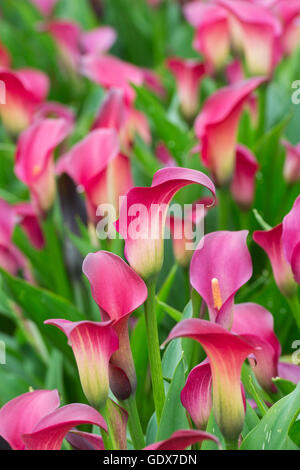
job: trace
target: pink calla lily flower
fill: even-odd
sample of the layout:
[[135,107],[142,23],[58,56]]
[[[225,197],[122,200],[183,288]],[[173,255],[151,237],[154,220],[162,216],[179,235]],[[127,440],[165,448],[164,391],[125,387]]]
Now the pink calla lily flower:
[[148,123],[146,117],[140,112],[125,103],[123,90],[119,88],[111,88],[108,92],[102,103],[92,129],[105,128],[113,128],[118,132],[119,136],[121,149],[125,154],[129,156],[135,136],[137,133],[146,143],[151,144],[151,135]]
[[300,196],[298,196],[294,203],[291,211],[284,217],[283,222],[283,228],[282,237],[283,249],[285,257],[291,267],[295,281],[300,285],[300,226],[299,222],[300,218]]
[[277,0],[275,3],[275,11],[278,12],[280,18],[283,24],[282,44],[285,54],[289,55],[299,46],[300,40],[300,0],[289,0],[288,2],[284,0]]
[[28,202],[14,204],[13,209],[18,221],[34,247],[38,250],[44,249],[45,241],[44,236],[41,227],[35,208],[33,204]]
[[240,32],[240,39],[245,57],[247,69],[253,75],[263,75],[270,76],[279,58],[279,40],[282,30],[280,22],[270,10],[260,5],[238,0],[218,0],[217,3],[225,8],[234,18],[234,22],[237,26]]
[[98,53],[98,54],[107,52],[112,46],[115,43],[117,35],[115,29],[109,26],[102,26],[82,33],[80,39],[81,47],[85,54],[94,53]]
[[50,16],[52,13],[55,6],[58,1],[59,0],[30,0],[32,4],[34,4],[37,9],[45,16]]
[[80,404],[72,404],[59,408],[60,402],[57,390],[36,390],[19,396],[10,401],[3,406],[0,411],[0,434],[9,444],[13,450],[60,450],[64,438],[68,432],[75,426],[82,424],[95,424],[107,431],[107,426],[102,416],[94,409],[86,405]]
[[0,106],[0,115],[4,126],[12,135],[17,135],[28,127],[38,106],[46,99],[49,87],[49,81],[47,76],[40,71],[32,69],[21,69],[14,71],[7,69],[0,69],[0,79],[5,85],[5,94],[6,104]]
[[135,92],[129,83],[132,83],[138,86],[143,84],[144,78],[143,70],[131,64],[109,55],[101,56],[94,54],[87,54],[82,58],[81,65],[81,72],[82,74],[98,84],[108,89],[113,88],[119,88],[123,90],[125,100],[127,104],[132,104],[135,97]]
[[190,271],[190,280],[191,284],[204,300],[207,305],[211,321],[216,322],[229,329],[231,328],[233,320],[233,315],[234,297],[236,293],[252,276],[252,263],[250,254],[248,250],[246,240],[248,233],[246,230],[237,232],[221,231],[210,233],[204,236],[203,242],[203,246],[195,251],[191,262]]
[[107,431],[107,427],[105,421],[99,412],[90,406],[83,404],[70,404],[58,409],[42,418],[40,422],[35,426],[31,433],[23,434],[22,438],[28,450],[60,450],[63,440],[68,432],[75,426],[86,424],[91,424],[96,425]]
[[23,255],[13,244],[12,239],[14,228],[17,222],[16,213],[13,206],[9,205],[5,200],[1,199],[0,200],[0,266],[12,275],[17,275],[19,270],[23,270],[25,275],[28,280],[31,280],[31,276],[28,270],[26,260]]
[[222,8],[215,4],[196,2],[189,2],[184,8],[184,14],[187,20],[196,30],[194,42],[194,48],[203,55],[209,69],[212,71],[218,70],[224,66],[229,55],[230,49],[230,43],[229,28],[227,16],[227,12]]
[[167,226],[169,227],[172,239],[174,256],[177,263],[185,269],[189,266],[194,250],[196,247],[197,242],[195,230],[196,226],[203,222],[203,220],[207,212],[207,207],[212,206],[214,202],[212,198],[202,198],[193,204],[191,208],[185,213],[183,217],[181,216],[170,214],[167,218]]
[[231,178],[234,171],[235,163],[235,152],[239,119],[246,101],[256,88],[266,80],[261,77],[255,77],[220,89],[207,99],[202,109],[195,122],[195,130],[197,137],[202,141],[202,161],[211,171],[217,184],[222,185],[226,184]]
[[169,450],[184,450],[193,444],[200,443],[206,440],[214,442],[220,447],[220,443],[218,439],[213,435],[203,431],[199,431],[190,429],[189,430],[185,429],[174,432],[168,439],[152,444],[144,448],[144,450],[164,451]]
[[241,209],[246,211],[250,209],[253,203],[255,192],[255,180],[259,167],[255,155],[246,147],[238,143],[236,150],[236,159],[235,168],[231,185],[231,192],[235,201]]
[[166,94],[166,91],[162,82],[162,81],[158,75],[150,69],[144,68],[143,69],[144,81],[148,88],[156,94],[162,98],[164,98]]
[[276,392],[276,388],[271,379],[278,376],[278,364],[281,351],[281,347],[279,341],[276,336],[273,329],[273,316],[266,309],[259,305],[252,303],[242,303],[234,306],[234,317],[232,331],[250,344],[260,349],[255,352],[255,357],[256,361],[250,361],[256,377],[261,386],[267,390],[272,392]]
[[279,377],[297,384],[300,382],[300,366],[295,364],[280,361],[278,365],[278,375]]
[[159,273],[161,269],[163,261],[163,237],[168,206],[172,198],[175,194],[180,189],[190,184],[198,184],[208,189],[213,194],[213,202],[215,199],[215,188],[212,182],[204,173],[191,169],[176,167],[172,167],[159,170],[155,173],[150,188],[141,187],[132,189],[127,193],[127,197],[121,207],[120,213],[120,217],[116,224],[116,228],[125,240],[125,255],[130,264],[140,276],[146,279]]
[[100,54],[108,51],[115,41],[116,37],[116,33],[114,29],[108,26],[99,27],[89,31],[83,32],[79,24],[74,21],[62,19],[56,19],[47,22],[43,26],[43,30],[48,31],[51,35],[57,44],[60,52],[63,63],[72,71],[77,72],[81,60],[82,54]]
[[63,119],[47,119],[34,122],[27,130],[23,132],[19,139],[16,152],[15,173],[20,180],[29,187],[33,201],[38,211],[43,214],[52,207],[55,196],[55,180],[53,154],[55,149],[66,137],[70,130],[69,124]]
[[287,183],[291,184],[296,183],[300,180],[300,143],[294,146],[287,141],[285,139],[282,143],[286,150],[286,157],[284,167],[284,177]]
[[81,34],[81,29],[79,25],[74,21],[62,19],[57,19],[49,21],[42,25],[42,29],[50,34],[54,40],[58,47],[58,51],[60,55],[62,62],[66,67],[72,71],[77,71],[78,69],[80,58],[80,51],[79,47]]
[[255,347],[254,347],[236,335],[229,332],[221,326],[205,320],[195,319],[189,319],[182,321],[175,326],[167,338],[166,342],[179,337],[188,337],[197,341],[202,345],[209,359],[212,373],[213,391],[213,408],[216,421],[227,443],[231,445],[236,442],[242,430],[245,416],[244,401],[241,389],[240,379],[242,364],[249,355],[255,352]]
[[76,360],[82,387],[87,399],[92,406],[97,409],[101,409],[105,404],[108,396],[109,388],[109,362],[112,355],[119,347],[119,343],[117,335],[111,325],[111,322],[106,322],[98,323],[89,321],[73,322],[61,319],[46,320],[45,324],[56,326],[66,335],[71,346]]
[[169,150],[163,142],[159,142],[156,147],[155,152],[157,158],[164,167],[174,167],[176,166],[176,162]]
[[199,86],[201,81],[205,75],[205,65],[201,62],[192,59],[186,60],[175,57],[167,59],[167,66],[173,74],[176,80],[178,95],[181,108],[183,115],[188,118],[192,118],[196,113],[198,109],[199,99]]
[[185,385],[181,393],[181,401],[183,406],[187,410],[196,426],[198,429],[205,430],[212,410],[212,380],[211,367],[208,361],[205,361],[194,367],[189,374]]
[[54,102],[48,102],[48,101],[41,104],[35,112],[34,119],[39,120],[50,118],[62,118],[66,120],[69,124],[72,129],[75,122],[75,114],[72,109],[65,106],[60,103]]
[[79,187],[83,188],[86,195],[87,211],[91,222],[96,223],[99,219],[97,213],[97,209],[100,204],[111,204],[115,209],[117,218],[119,207],[119,197],[125,194],[133,185],[130,162],[129,158],[119,152],[119,144],[116,132],[112,129],[96,129],[90,133],[60,158],[56,166],[56,170],[58,174],[67,173],[75,182]]
[[99,307],[101,313],[102,321],[110,320],[119,338],[119,349],[113,355],[111,359],[110,380],[110,385],[114,394],[120,399],[128,398],[130,394],[135,392],[136,386],[136,375],[130,345],[128,330],[128,320],[131,313],[145,302],[148,294],[147,288],[143,280],[121,258],[114,254],[104,251],[98,251],[100,252],[88,254],[83,263],[83,271],[90,283],[93,298]]
[[283,225],[280,224],[275,227],[266,231],[258,231],[254,232],[253,237],[254,241],[267,253],[272,267],[274,278],[277,285],[284,296],[291,297],[297,292],[297,285],[294,278],[291,266],[285,255],[283,245]]

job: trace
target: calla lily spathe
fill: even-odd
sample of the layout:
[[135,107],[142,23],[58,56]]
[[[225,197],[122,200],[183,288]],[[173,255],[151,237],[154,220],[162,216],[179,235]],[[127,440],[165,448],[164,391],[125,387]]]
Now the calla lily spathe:
[[237,0],[218,0],[217,3],[226,9],[234,19],[234,23],[237,27],[239,31],[239,41],[244,52],[247,70],[252,75],[263,75],[270,76],[280,56],[280,36],[282,32],[281,24],[277,17],[268,9],[259,4]]
[[203,63],[192,59],[186,60],[176,57],[172,57],[167,60],[167,66],[175,77],[176,81],[178,95],[181,108],[183,115],[188,118],[192,118],[196,113],[198,109],[199,99],[199,85],[205,74],[205,67]]
[[211,171],[215,181],[219,186],[224,185],[230,181],[234,172],[238,126],[240,117],[244,106],[252,92],[263,83],[265,79],[261,77],[255,77],[220,89],[208,98],[205,102],[202,109],[195,122],[195,132],[202,145],[201,159],[204,164]]
[[200,243],[200,248],[195,250],[190,267],[190,280],[191,284],[204,300],[208,308],[211,321],[216,322],[229,329],[231,328],[233,320],[233,313],[234,297],[237,292],[252,276],[252,261],[248,250],[246,241],[248,232],[244,230],[236,232],[223,231],[213,232],[205,235],[202,243]]
[[64,140],[71,130],[69,123],[62,119],[45,119],[36,121],[25,131],[23,132],[18,141],[16,152],[15,173],[20,180],[29,187],[33,202],[39,213],[43,214],[50,209],[54,201],[56,190],[54,166],[53,154],[56,147]]
[[98,251],[100,252],[88,254],[83,263],[83,271],[90,283],[91,287],[92,295],[100,310],[102,321],[111,321],[112,325],[118,336],[119,342],[119,348],[112,356],[110,363],[110,385],[114,394],[120,399],[126,399],[129,395],[134,393],[136,388],[136,376],[134,364],[130,346],[128,330],[128,320],[131,313],[141,305],[143,304],[147,297],[147,288],[143,280],[121,258],[114,254],[104,251]]
[[231,192],[235,201],[242,210],[249,210],[252,206],[255,194],[255,180],[259,167],[258,163],[254,154],[246,147],[240,144],[238,144],[236,148],[236,157],[235,168],[231,185]]
[[180,322],[175,326],[167,338],[166,342],[179,337],[188,337],[197,341],[202,345],[209,359],[212,373],[213,391],[213,409],[216,421],[227,443],[231,444],[237,440],[242,430],[245,416],[244,401],[241,386],[240,379],[242,364],[249,355],[255,352],[255,348],[247,342],[218,325],[209,321],[197,319],[188,319]]
[[76,361],[83,390],[87,399],[91,405],[97,409],[100,409],[105,406],[109,390],[109,362],[112,355],[119,347],[119,343],[117,335],[109,322],[98,323],[89,321],[73,322],[61,319],[46,320],[45,324],[55,326],[65,333],[72,348]]
[[213,196],[213,204],[215,199],[215,188],[211,180],[203,173],[199,171],[185,168],[175,167],[161,169],[154,174],[151,187],[148,188],[142,187],[132,189],[127,193],[127,197],[121,207],[120,213],[120,217],[116,224],[117,231],[122,235],[125,240],[125,255],[129,263],[138,274],[145,279],[149,278],[156,275],[160,272],[163,262],[163,237],[167,213],[169,204],[172,198],[175,194],[180,189],[190,184],[198,184],[209,190]]
[[227,16],[227,12],[219,6],[213,3],[189,2],[184,8],[184,14],[187,20],[196,30],[193,44],[196,51],[200,52],[204,57],[209,70],[213,72],[222,68],[225,64],[228,58],[230,50],[230,43],[229,28]]
[[30,68],[15,70],[4,69],[0,69],[0,79],[5,85],[5,105],[0,105],[0,116],[4,126],[13,136],[17,136],[21,132],[25,130],[31,123],[35,112],[40,104],[45,100],[49,89],[49,82],[48,78],[43,72]]
[[112,204],[116,211],[116,216],[118,215],[119,207],[119,197],[126,194],[133,184],[132,180],[130,164],[129,158],[119,152],[119,142],[116,132],[112,129],[103,129],[105,128],[92,131],[60,158],[56,166],[56,170],[58,174],[67,173],[79,187],[85,191],[87,210],[89,218],[92,223],[96,223],[100,218],[97,213],[97,209],[100,204]]
[[107,426],[102,416],[94,409],[89,406],[82,404],[72,404],[59,408],[60,402],[57,390],[36,390],[19,396],[10,401],[3,406],[0,411],[0,434],[9,444],[13,450],[60,450],[64,438],[70,430],[76,426],[83,424],[94,424],[107,431]]
[[287,183],[292,184],[297,183],[300,179],[300,143],[294,146],[289,142],[283,139],[282,143],[286,150],[286,155],[284,167],[284,177]]

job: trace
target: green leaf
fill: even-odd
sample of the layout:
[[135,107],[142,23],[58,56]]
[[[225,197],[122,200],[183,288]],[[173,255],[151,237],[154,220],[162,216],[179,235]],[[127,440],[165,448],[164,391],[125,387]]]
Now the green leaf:
[[292,426],[289,432],[289,435],[293,442],[299,447],[300,447],[300,420],[297,420]]
[[289,433],[300,411],[300,382],[295,390],[291,393],[274,404],[265,415],[259,423],[247,436],[241,445],[241,449],[246,450],[278,450],[295,449],[296,446],[289,437]]
[[295,383],[288,381],[290,380],[283,379],[279,377],[275,377],[277,378],[273,378],[273,382],[275,385],[284,396],[289,394],[294,391],[296,387]]
[[157,436],[158,441],[168,438],[174,431],[182,429],[188,429],[189,426],[185,410],[181,403],[180,396],[181,391],[185,383],[185,376],[183,359],[182,361],[181,359],[177,366],[170,386],[166,398],[162,414]]
[[141,108],[151,120],[159,137],[163,140],[171,153],[179,164],[181,163],[183,154],[190,150],[193,144],[193,140],[189,134],[167,119],[165,110],[158,101],[149,91],[142,87],[134,87],[137,94],[137,106]]
[[25,317],[30,319],[35,322],[40,329],[41,333],[47,337],[55,346],[66,353],[71,358],[72,354],[71,348],[67,346],[66,338],[55,328],[44,325],[44,321],[51,318],[62,318],[73,321],[79,321],[84,319],[83,314],[76,309],[69,301],[45,289],[39,288],[28,283],[23,280],[13,277],[0,267],[0,272],[9,291],[11,297],[17,304],[23,308]]

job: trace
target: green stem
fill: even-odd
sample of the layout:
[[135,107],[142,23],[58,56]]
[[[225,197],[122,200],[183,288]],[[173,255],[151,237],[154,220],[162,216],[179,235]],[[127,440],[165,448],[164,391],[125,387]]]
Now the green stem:
[[219,192],[219,230],[228,230],[229,228],[230,205],[230,195],[229,188],[227,187],[223,187]]
[[291,309],[297,325],[299,332],[300,330],[300,307],[299,300],[297,294],[295,294],[295,295],[291,297],[287,297],[287,300]]
[[263,136],[265,132],[266,116],[266,111],[267,91],[267,84],[262,84],[258,92],[259,102],[259,118],[257,130],[256,139],[257,141]]
[[239,449],[238,444],[238,440],[234,440],[236,441],[225,441],[225,446],[226,450],[237,450]]
[[159,339],[158,335],[157,322],[155,307],[155,302],[156,278],[152,278],[147,282],[148,292],[148,297],[145,303],[145,315],[147,338],[149,359],[152,383],[153,392],[155,408],[156,412],[157,422],[159,424],[165,400],[165,396],[161,361]]
[[143,432],[138,411],[136,401],[136,395],[131,395],[126,401],[126,403],[129,415],[128,418],[128,422],[130,433],[134,447],[137,451],[145,447],[145,441]]
[[106,406],[103,407],[103,408],[99,410],[100,414],[102,415],[106,422],[108,428],[108,432],[101,428],[101,435],[103,442],[105,450],[115,450],[114,448],[112,436],[110,434],[110,430],[109,419],[106,410]]

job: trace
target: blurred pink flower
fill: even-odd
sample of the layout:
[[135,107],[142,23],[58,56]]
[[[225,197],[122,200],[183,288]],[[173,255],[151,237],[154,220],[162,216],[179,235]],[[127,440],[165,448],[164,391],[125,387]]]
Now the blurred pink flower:
[[0,411],[0,434],[9,444],[13,450],[60,450],[64,438],[68,432],[75,426],[83,424],[94,424],[107,431],[107,427],[103,418],[95,409],[83,404],[72,404],[59,408],[60,402],[57,390],[36,390],[19,396],[10,401],[3,406]]

